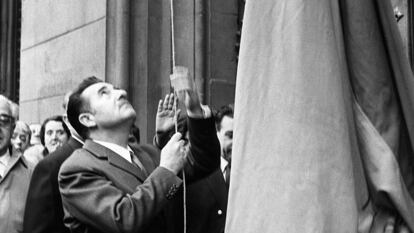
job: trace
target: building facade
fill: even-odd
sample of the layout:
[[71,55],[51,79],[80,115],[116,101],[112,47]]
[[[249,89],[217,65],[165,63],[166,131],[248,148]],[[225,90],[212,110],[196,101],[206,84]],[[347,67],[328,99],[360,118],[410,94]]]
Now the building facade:
[[[172,65],[171,24],[170,1],[162,0],[72,0],[22,0],[20,83],[19,91],[20,119],[29,123],[40,122],[48,116],[62,113],[62,103],[64,94],[73,88],[84,78],[93,75],[127,90],[131,101],[138,113],[137,124],[141,130],[143,140],[150,141],[154,132],[155,116],[158,100],[170,91],[169,77]],[[174,14],[175,64],[188,67],[195,80],[203,102],[217,107],[224,104],[233,102],[237,63],[237,52],[242,11],[240,7],[245,1],[235,0],[224,1],[220,0],[174,0],[173,4]]]
[[[172,47],[170,1],[162,0],[3,0],[0,6],[1,24],[0,91],[20,104],[20,119],[28,123],[39,123],[49,116],[62,113],[63,96],[87,76],[96,76],[127,90],[129,94],[129,98],[138,113],[137,124],[141,130],[142,141],[151,141],[155,125],[155,116],[158,100],[170,91],[169,77],[172,67]],[[234,98],[238,53],[245,0],[173,0],[175,55],[176,64],[188,67],[194,79],[203,102],[216,107],[233,102]],[[412,62],[413,46],[412,17],[413,5],[411,0],[391,0],[403,16],[398,23],[406,46],[407,54]]]

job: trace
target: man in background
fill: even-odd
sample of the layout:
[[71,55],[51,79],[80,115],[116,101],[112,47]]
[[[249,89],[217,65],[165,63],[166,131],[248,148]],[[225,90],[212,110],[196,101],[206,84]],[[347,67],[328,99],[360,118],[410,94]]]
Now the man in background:
[[8,99],[2,95],[0,95],[0,201],[0,232],[14,233],[21,232],[23,225],[23,218],[27,193],[29,187],[29,183],[32,170],[32,166],[24,159],[21,153],[13,148],[11,142],[13,131],[15,127],[15,120],[12,114],[12,108]]
[[[225,105],[215,115],[217,135],[220,142],[221,152],[221,166],[215,170],[212,174],[205,178],[187,185],[187,206],[187,231],[193,233],[223,233],[225,225],[228,196],[228,185],[230,181],[229,177],[230,175],[232,145],[233,125],[233,105]],[[154,143],[157,147],[161,148],[165,145],[167,140],[173,135],[174,130],[174,116],[172,95],[167,95],[164,99],[159,102],[156,121],[156,136],[154,139]],[[175,204],[176,216],[173,232],[178,233],[183,232],[183,221],[181,221],[183,214],[183,203],[179,202]],[[178,117],[178,131],[188,138],[188,133],[187,120],[183,117]]]

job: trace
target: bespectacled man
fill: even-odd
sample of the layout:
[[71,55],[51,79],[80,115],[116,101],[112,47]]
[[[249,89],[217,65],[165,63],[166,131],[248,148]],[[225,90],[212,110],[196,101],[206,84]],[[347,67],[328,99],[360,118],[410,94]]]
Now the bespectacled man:
[[16,233],[21,232],[23,225],[23,216],[32,168],[32,165],[30,164],[23,158],[22,153],[14,149],[11,144],[11,140],[14,128],[15,128],[15,120],[12,116],[12,111],[9,100],[0,94],[0,201],[0,232]]

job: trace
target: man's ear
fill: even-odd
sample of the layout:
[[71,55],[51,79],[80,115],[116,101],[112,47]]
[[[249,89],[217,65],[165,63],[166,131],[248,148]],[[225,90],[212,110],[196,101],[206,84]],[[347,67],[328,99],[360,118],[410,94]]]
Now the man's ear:
[[83,125],[88,128],[91,128],[96,126],[96,123],[94,117],[91,113],[81,113],[78,118],[79,122]]

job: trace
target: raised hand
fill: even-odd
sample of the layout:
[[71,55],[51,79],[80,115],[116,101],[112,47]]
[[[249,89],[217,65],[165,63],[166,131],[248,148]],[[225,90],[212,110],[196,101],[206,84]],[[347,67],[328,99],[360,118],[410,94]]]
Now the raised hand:
[[188,116],[196,118],[204,118],[203,110],[192,78],[189,73],[188,68],[180,66],[173,67],[173,74],[170,76],[171,82],[178,96],[179,100],[183,103],[186,108]]
[[[169,94],[167,94],[164,99],[159,101],[156,117],[156,132],[158,133],[165,132],[173,128],[175,123],[174,113],[173,104],[174,106],[174,101],[177,101],[173,93]],[[179,115],[180,111],[181,110],[177,109],[177,116]]]

